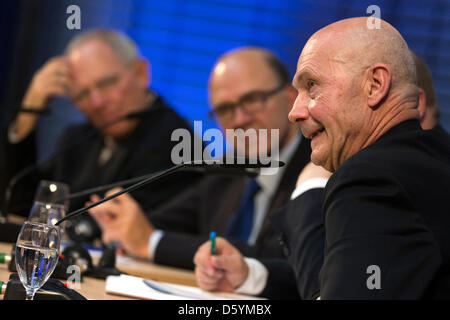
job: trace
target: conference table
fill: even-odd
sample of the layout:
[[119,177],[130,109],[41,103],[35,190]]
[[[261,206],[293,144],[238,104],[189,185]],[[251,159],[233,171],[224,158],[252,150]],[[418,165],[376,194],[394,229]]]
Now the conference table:
[[[192,271],[159,265],[146,261],[126,256],[118,256],[116,259],[116,268],[129,275],[140,277],[153,280],[177,284],[196,286],[195,275]],[[134,300],[133,298],[106,293],[105,288],[106,281],[104,280],[83,276],[83,280],[80,284],[80,288],[75,290],[86,298],[90,300]],[[7,282],[11,273],[8,269],[8,264],[0,264],[0,280]],[[0,243],[0,252],[6,253],[10,253],[12,248],[12,243]],[[93,264],[97,263],[100,257],[92,254]]]

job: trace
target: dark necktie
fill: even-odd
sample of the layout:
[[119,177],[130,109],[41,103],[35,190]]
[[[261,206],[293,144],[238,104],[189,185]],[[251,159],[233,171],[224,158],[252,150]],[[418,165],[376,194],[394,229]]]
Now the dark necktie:
[[234,238],[239,239],[246,242],[250,235],[252,229],[254,212],[255,207],[254,202],[254,198],[260,187],[255,179],[249,179],[244,191],[240,205],[235,214],[231,217],[224,235]]

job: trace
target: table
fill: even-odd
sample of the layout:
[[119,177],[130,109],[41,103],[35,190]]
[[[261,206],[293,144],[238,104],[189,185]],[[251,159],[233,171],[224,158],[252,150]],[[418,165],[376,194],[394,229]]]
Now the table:
[[[116,258],[116,265],[117,269],[130,275],[141,277],[154,280],[187,285],[196,286],[196,284],[194,272],[187,270],[164,266],[126,256],[122,256]],[[133,300],[131,298],[109,294],[105,292],[105,280],[97,279],[84,276],[81,284],[81,288],[75,290],[90,300]],[[10,273],[6,264],[0,264],[0,280],[7,281],[9,278]],[[12,244],[4,243],[0,243],[0,252],[7,253],[11,253]],[[98,261],[98,257],[93,257],[94,264]]]

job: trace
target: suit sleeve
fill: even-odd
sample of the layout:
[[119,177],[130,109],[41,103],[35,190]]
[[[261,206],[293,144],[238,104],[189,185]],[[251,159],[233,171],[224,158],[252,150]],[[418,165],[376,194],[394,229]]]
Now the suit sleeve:
[[326,248],[323,268],[320,273],[320,294],[322,299],[414,299],[421,298],[428,285],[436,272],[441,261],[440,251],[432,234],[416,211],[400,183],[395,181],[394,174],[385,172],[372,163],[349,164],[335,173],[328,184],[324,201],[326,237]]
[[31,170],[26,174],[22,174],[23,170],[27,170],[35,164],[36,158],[36,135],[34,131],[23,140],[17,143],[10,143],[8,139],[8,133],[6,128],[3,138],[5,151],[3,156],[4,158],[4,166],[2,174],[2,183],[5,191],[10,188],[11,196],[8,203],[2,203],[2,207],[7,205],[8,208],[4,207],[8,212],[24,216],[28,215],[38,178],[36,170]]
[[201,195],[198,191],[201,185],[192,186],[187,190],[182,193],[179,196],[173,197],[173,199],[152,212],[148,214],[150,220],[154,227],[166,231],[191,233],[194,234],[198,234],[202,229],[201,223],[204,223],[200,217],[202,198],[201,200]]
[[294,272],[291,266],[286,259],[261,259],[260,262],[267,268],[268,272],[268,277],[266,285],[263,291],[259,295],[270,299],[297,300],[301,298],[297,289],[296,281]]
[[[318,295],[319,289],[319,272],[323,263],[323,259],[325,236],[322,214],[322,202],[323,188],[316,188],[307,191],[292,200],[284,207],[274,214],[271,219],[275,229],[282,233],[281,240],[294,274],[298,292],[301,298],[305,300],[315,299]],[[272,284],[268,281],[268,285]]]

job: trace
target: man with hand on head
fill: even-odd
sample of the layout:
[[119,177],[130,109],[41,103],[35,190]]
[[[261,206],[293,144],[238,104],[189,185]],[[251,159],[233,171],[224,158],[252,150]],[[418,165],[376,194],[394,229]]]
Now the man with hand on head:
[[[140,57],[135,43],[125,35],[111,30],[96,29],[78,35],[70,41],[63,56],[52,58],[40,69],[36,72],[24,97],[21,110],[9,128],[9,138],[6,156],[11,169],[15,162],[21,162],[26,154],[31,165],[34,161],[36,130],[40,113],[46,109],[50,100],[56,96],[67,96],[87,118],[87,122],[67,129],[60,138],[55,158],[47,163],[37,166],[36,170],[18,180],[12,194],[19,197],[22,204],[27,190],[31,200],[38,180],[43,179],[68,183],[72,192],[156,172],[172,166],[171,151],[176,142],[171,141],[171,133],[180,127],[192,131],[186,121],[165,104],[164,100],[153,91],[148,89],[150,82],[149,63]],[[183,174],[172,177],[132,193],[140,204],[147,210],[164,203],[195,182],[198,175]],[[71,199],[71,208],[80,208],[90,198]],[[90,215],[85,215],[79,219],[87,220]],[[134,113],[134,117],[127,116]]]
[[[258,130],[265,129],[269,131],[267,135],[267,149],[257,151],[285,162],[285,166],[275,170],[274,174],[260,175],[254,179],[242,176],[208,176],[202,182],[167,205],[151,213],[151,223],[145,224],[141,218],[144,213],[129,195],[118,196],[117,201],[106,203],[89,211],[103,228],[103,241],[119,241],[127,253],[149,259],[161,264],[193,269],[193,257],[199,246],[208,239],[209,232],[213,230],[227,239],[248,256],[284,257],[277,234],[270,225],[269,216],[287,202],[295,186],[297,177],[303,166],[309,162],[310,150],[308,142],[302,138],[296,126],[288,121],[287,116],[290,109],[295,100],[296,94],[289,82],[289,76],[279,60],[270,52],[261,48],[245,47],[228,52],[219,58],[211,73],[209,84],[209,94],[212,110],[223,130],[252,129],[256,130],[259,139],[265,139]],[[253,156],[248,147],[243,150],[236,146],[240,144],[247,145],[237,135],[228,142],[238,150],[241,156]],[[279,140],[272,146],[271,130],[278,130]]]

